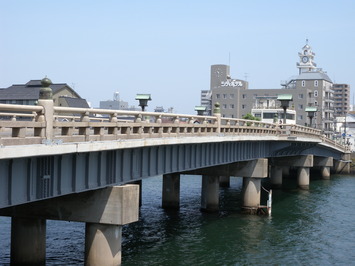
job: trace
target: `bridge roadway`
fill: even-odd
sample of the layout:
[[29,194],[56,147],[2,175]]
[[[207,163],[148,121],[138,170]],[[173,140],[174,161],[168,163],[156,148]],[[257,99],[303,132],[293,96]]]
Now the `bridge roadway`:
[[350,154],[347,148],[323,136],[319,130],[295,125],[282,125],[246,120],[221,117],[217,105],[213,116],[199,116],[110,110],[55,107],[51,99],[41,99],[37,106],[8,105],[0,104],[0,172],[0,215],[12,216],[11,249],[11,264],[45,264],[45,235],[46,219],[78,221],[86,223],[85,250],[85,265],[119,265],[121,261],[121,238],[122,226],[138,220],[139,198],[140,181],[151,176],[163,175],[162,204],[164,208],[179,208],[180,174],[191,174],[202,175],[201,210],[217,212],[219,203],[218,190],[221,181],[228,182],[230,176],[243,176],[243,210],[253,213],[260,207],[261,179],[269,177],[274,188],[282,186],[282,177],[290,167],[297,168],[298,185],[302,189],[308,189],[310,178],[310,167],[318,168],[324,178],[330,178],[330,172],[348,172]]

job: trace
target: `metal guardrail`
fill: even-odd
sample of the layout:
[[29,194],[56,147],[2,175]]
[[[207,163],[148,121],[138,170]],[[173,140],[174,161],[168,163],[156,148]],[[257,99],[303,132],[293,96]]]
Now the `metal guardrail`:
[[221,117],[218,112],[213,116],[204,116],[164,113],[97,109],[79,108],[57,107],[47,103],[42,106],[0,104],[0,145],[23,145],[38,144],[50,141],[72,142],[96,141],[126,139],[153,138],[199,136],[216,135],[220,134],[227,135],[248,135],[305,137],[311,138],[346,151],[346,147],[335,142],[322,135],[320,130],[293,124],[289,125],[283,125],[258,121]]

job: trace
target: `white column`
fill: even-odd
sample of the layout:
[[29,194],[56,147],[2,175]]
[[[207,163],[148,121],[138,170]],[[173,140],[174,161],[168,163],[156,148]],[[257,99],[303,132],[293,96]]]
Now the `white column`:
[[108,265],[121,265],[121,253],[122,231],[122,226],[120,225],[103,224],[91,223],[86,223],[85,234],[85,266]]
[[260,204],[261,188],[261,178],[257,178],[245,177],[243,179],[243,204],[242,208],[245,213],[255,214]]
[[309,171],[310,173],[310,168],[308,167],[299,167],[298,170],[297,174],[298,186],[302,189],[308,190],[309,188],[310,178]]
[[322,178],[327,180],[330,179],[330,167],[324,166],[326,167],[322,167],[321,170],[321,172]]

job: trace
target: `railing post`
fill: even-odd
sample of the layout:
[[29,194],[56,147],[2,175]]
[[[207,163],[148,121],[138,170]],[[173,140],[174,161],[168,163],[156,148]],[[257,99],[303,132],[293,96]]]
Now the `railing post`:
[[215,133],[221,133],[221,120],[220,105],[217,101],[215,104],[215,109],[214,107],[213,113],[216,118],[217,126],[217,132]]
[[52,140],[53,138],[53,126],[54,108],[54,104],[52,94],[52,90],[49,86],[52,84],[51,80],[46,77],[47,78],[45,78],[41,80],[42,88],[40,89],[39,96],[38,105],[43,107],[45,126],[45,136],[44,136],[46,140]]

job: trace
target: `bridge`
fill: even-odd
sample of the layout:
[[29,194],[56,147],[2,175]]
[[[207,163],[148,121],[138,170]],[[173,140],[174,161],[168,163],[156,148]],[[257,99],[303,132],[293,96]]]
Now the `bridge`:
[[85,243],[85,265],[119,265],[121,261],[121,237],[123,225],[137,221],[142,179],[163,174],[162,207],[179,209],[180,175],[202,175],[201,211],[218,211],[219,201],[219,186],[228,183],[230,176],[243,177],[243,211],[254,214],[260,207],[261,179],[269,177],[273,187],[281,187],[283,176],[291,169],[297,169],[297,178],[300,189],[309,189],[310,169],[318,169],[324,179],[329,179],[331,171],[336,173],[349,172],[350,153],[347,147],[327,138],[317,129],[295,125],[282,125],[257,121],[221,117],[217,104],[213,116],[200,116],[164,113],[56,107],[50,97],[43,96],[35,106],[0,104],[0,215],[12,217],[11,240],[11,264],[45,264],[46,219],[86,222]]

